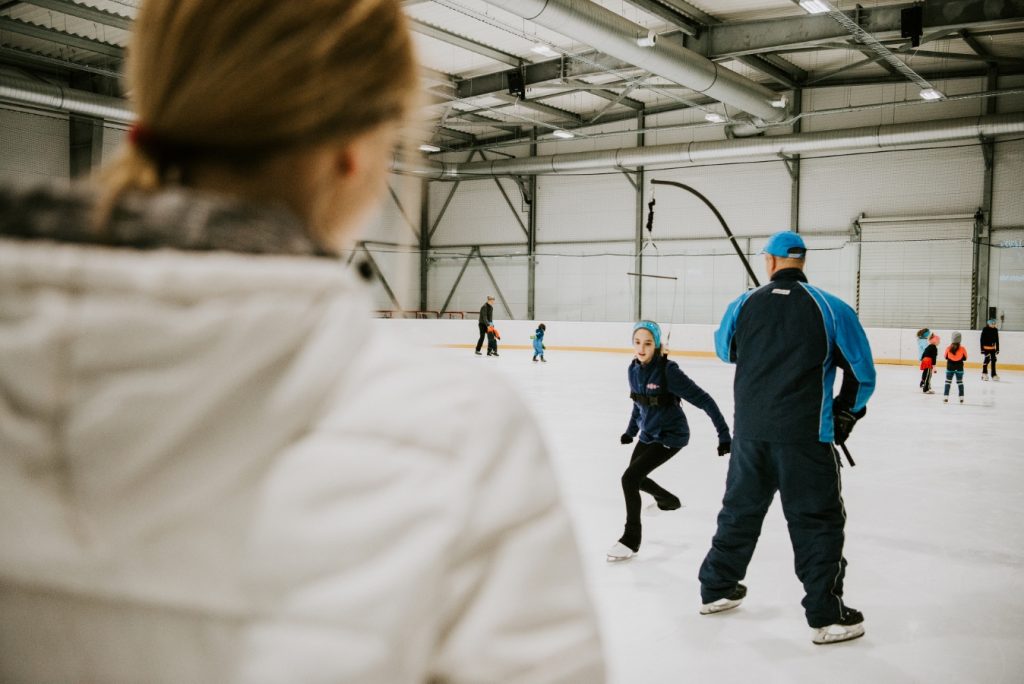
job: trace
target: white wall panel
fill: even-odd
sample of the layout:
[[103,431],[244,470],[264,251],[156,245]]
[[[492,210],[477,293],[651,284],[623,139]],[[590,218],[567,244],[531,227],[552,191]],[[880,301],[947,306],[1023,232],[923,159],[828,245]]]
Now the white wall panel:
[[417,235],[419,230],[421,183],[412,177],[392,175],[387,181],[391,192],[386,190],[374,212],[367,220],[365,227],[362,231],[362,239],[373,241],[395,243],[401,245],[418,246],[419,242]]
[[[806,90],[803,97],[803,108],[805,112],[851,108],[888,103],[884,106],[854,111],[812,115],[804,117],[801,130],[807,132],[920,121],[974,116],[984,113],[984,99],[975,99],[929,102],[921,100],[918,95],[918,87],[909,83],[866,86],[826,88]],[[951,96],[981,91],[985,89],[984,79],[953,79],[936,84],[942,92]],[[913,103],[895,105],[902,102]]]
[[800,219],[801,230],[808,232],[838,230],[847,230],[861,213],[871,216],[899,216],[973,213],[981,204],[983,183],[983,157],[979,146],[902,151],[817,158],[804,157],[801,166],[801,186]]
[[1013,230],[994,230],[991,239],[993,246],[990,255],[989,304],[997,308],[999,316],[1003,317],[999,324],[1002,329],[1024,331],[1024,228]]
[[537,320],[556,320],[629,321],[633,315],[634,279],[626,274],[634,269],[632,245],[628,243],[578,244],[548,244],[539,246],[536,259],[535,316]]
[[103,130],[102,153],[101,163],[105,164],[116,158],[120,147],[126,140],[127,136],[127,130],[122,127],[117,127],[110,125],[104,125]]
[[1000,141],[995,145],[993,186],[993,198],[992,221],[994,227],[1024,227],[1024,140]]
[[[523,225],[528,223],[520,188],[511,179],[498,179],[512,204],[510,209],[494,179],[461,181],[431,241],[431,245],[472,244],[493,244],[497,243],[526,242],[526,235],[516,218],[517,214]],[[431,225],[443,206],[451,187],[451,183],[433,182],[429,184]]]
[[0,106],[0,180],[15,181],[26,181],[57,178],[68,179],[70,174],[69,122],[66,116],[42,114]]
[[[647,180],[658,179],[679,182],[690,186],[705,196],[716,206],[735,235],[764,235],[788,229],[790,222],[790,207],[791,179],[782,160],[774,162],[697,167],[649,172]],[[706,205],[690,193],[670,186],[653,186],[657,202],[653,236],[656,240],[660,237],[712,238],[724,234],[721,224]],[[644,204],[650,200],[651,185],[647,185]]]
[[971,312],[974,222],[969,219],[962,221],[923,221],[902,224],[892,223],[864,224],[862,235],[858,310],[863,325],[879,327],[900,327],[916,321],[921,327],[971,328]]
[[634,239],[636,230],[636,191],[626,176],[618,172],[608,175],[576,176],[538,176],[538,215],[537,234],[539,242],[570,240],[603,240]]
[[[526,256],[519,250],[483,249],[482,253],[501,293],[508,303],[513,317],[520,320],[527,316],[528,264]],[[448,304],[447,311],[464,311],[476,315],[488,294],[497,297],[494,314],[496,319],[508,319],[508,314],[498,296],[498,291],[494,286],[480,260],[474,255],[467,266]],[[451,291],[466,260],[465,256],[470,250],[440,248],[431,251],[428,273],[428,309],[440,310]]]

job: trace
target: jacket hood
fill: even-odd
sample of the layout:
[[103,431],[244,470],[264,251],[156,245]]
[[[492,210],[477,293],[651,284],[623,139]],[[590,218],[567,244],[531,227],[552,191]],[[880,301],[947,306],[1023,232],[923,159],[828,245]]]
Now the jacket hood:
[[[201,252],[153,248],[146,251],[87,244],[89,201],[80,194],[0,194],[0,394],[0,519],[0,545],[22,549],[18,572],[43,572],[87,551],[96,573],[103,573],[105,549],[116,548],[142,532],[124,511],[146,509],[148,535],[164,520],[178,520],[237,482],[239,487],[313,420],[369,333],[369,306],[361,285],[338,261],[294,256],[269,256],[213,251],[215,245],[238,239],[258,250],[274,249],[300,254],[315,251],[294,220],[273,211],[245,210],[202,198],[190,209],[183,192],[157,197],[150,208],[140,203],[137,229],[127,220],[114,222],[111,235],[166,237],[181,228],[180,242],[206,245]],[[173,501],[156,494],[172,486],[188,494]],[[240,451],[237,461],[221,458],[227,444]],[[17,234],[69,239],[8,239]],[[44,538],[48,544],[25,544],[24,540]],[[255,237],[270,233],[269,244]]]

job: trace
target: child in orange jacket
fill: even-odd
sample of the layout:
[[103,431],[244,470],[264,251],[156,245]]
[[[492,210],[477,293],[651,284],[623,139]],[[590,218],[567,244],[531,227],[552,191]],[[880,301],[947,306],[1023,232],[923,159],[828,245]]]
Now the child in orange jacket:
[[966,348],[961,343],[961,332],[952,332],[952,344],[945,350],[946,366],[946,376],[944,392],[944,403],[948,403],[951,384],[954,376],[958,385],[960,404],[964,403],[964,388],[963,381],[964,367],[967,356]]
[[487,356],[499,356],[498,351],[497,342],[500,338],[500,334],[492,323],[487,329],[488,347]]

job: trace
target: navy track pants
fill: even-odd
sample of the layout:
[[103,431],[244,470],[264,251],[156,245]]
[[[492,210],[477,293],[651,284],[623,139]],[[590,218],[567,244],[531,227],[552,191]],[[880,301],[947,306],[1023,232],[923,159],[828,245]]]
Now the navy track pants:
[[839,457],[826,442],[778,443],[755,440],[733,439],[725,495],[712,545],[699,571],[702,599],[705,604],[728,596],[745,575],[760,533],[764,517],[777,490],[780,495],[794,553],[796,573],[806,592],[802,604],[810,627],[821,627],[836,623],[843,613],[843,584],[847,562],[843,556],[845,513],[841,492]]

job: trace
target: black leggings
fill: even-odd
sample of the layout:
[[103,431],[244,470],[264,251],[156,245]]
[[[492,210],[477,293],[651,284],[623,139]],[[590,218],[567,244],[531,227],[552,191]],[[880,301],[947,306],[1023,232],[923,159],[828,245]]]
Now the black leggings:
[[996,361],[997,354],[994,352],[985,352],[983,355],[983,374],[987,374],[987,367],[991,361],[991,374],[993,377],[997,376]]
[[927,368],[922,371],[922,379],[920,384],[924,392],[928,392],[931,388],[931,377],[933,373],[932,368]]
[[648,477],[651,472],[663,464],[680,451],[681,447],[670,447],[657,443],[648,443],[638,442],[632,454],[630,464],[622,476],[621,480],[626,506],[626,521],[624,533],[619,541],[635,552],[639,550],[642,535],[641,516],[641,490],[652,495],[660,508],[671,510],[680,507],[681,503],[678,497],[663,488]]

